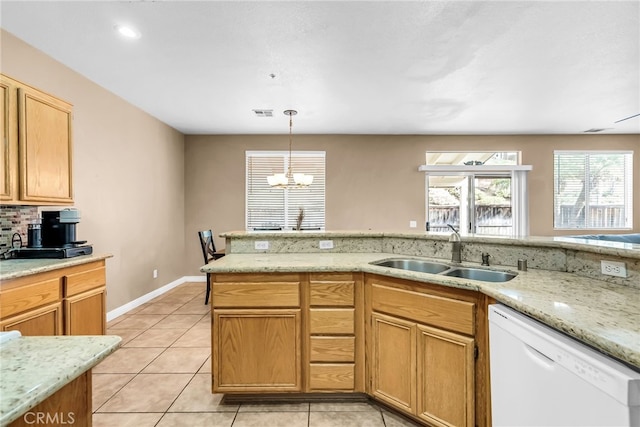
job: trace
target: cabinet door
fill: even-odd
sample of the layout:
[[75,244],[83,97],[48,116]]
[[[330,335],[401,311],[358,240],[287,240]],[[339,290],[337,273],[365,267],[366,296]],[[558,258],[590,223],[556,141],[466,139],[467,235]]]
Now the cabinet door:
[[31,202],[72,203],[72,137],[71,132],[72,118],[71,105],[34,89],[26,86],[19,89],[18,94],[19,121],[20,199]]
[[17,128],[16,88],[6,79],[3,76],[0,80],[0,112],[0,134],[2,138],[0,149],[0,163],[1,167],[0,176],[0,200],[12,200],[14,196],[13,180],[16,179],[17,156],[15,154],[17,151]]
[[416,380],[415,376],[416,368],[416,325],[417,324],[389,316],[373,313],[371,337],[372,341],[371,380],[371,393],[376,397],[395,407],[407,412],[415,414],[416,396]]
[[212,358],[213,362],[214,392],[260,392],[301,391],[301,318],[299,309],[263,310],[259,309],[243,310],[214,310]]
[[106,288],[102,287],[70,297],[65,299],[65,335],[104,335],[106,331],[105,304]]
[[28,311],[22,314],[7,318],[0,322],[0,330],[4,331],[19,330],[23,336],[49,336],[62,334],[62,310],[61,303],[53,304]]
[[418,362],[417,366],[418,388],[418,416],[432,425],[441,426],[474,426],[475,405],[474,400],[474,339],[469,337],[418,324]]

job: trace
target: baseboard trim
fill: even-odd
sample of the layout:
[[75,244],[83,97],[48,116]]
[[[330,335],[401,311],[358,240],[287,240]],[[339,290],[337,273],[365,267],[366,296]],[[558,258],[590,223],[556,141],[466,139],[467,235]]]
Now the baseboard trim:
[[206,276],[184,276],[180,278],[148,293],[115,309],[108,312],[106,316],[107,322],[112,320],[145,303],[155,298],[184,283],[191,282],[206,282]]

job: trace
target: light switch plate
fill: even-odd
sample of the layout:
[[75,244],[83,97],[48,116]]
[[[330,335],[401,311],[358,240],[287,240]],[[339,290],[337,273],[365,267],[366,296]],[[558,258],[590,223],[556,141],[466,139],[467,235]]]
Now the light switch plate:
[[269,248],[269,241],[255,241],[254,244],[254,248],[257,250],[268,250]]
[[613,261],[601,260],[601,270],[602,274],[607,275],[626,278],[627,277],[626,266],[625,262],[619,262]]

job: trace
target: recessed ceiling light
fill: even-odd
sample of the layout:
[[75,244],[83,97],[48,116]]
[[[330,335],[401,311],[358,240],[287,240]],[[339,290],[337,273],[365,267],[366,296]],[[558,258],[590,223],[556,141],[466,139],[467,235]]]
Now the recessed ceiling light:
[[139,31],[132,27],[124,25],[119,25],[119,24],[114,26],[114,29],[122,36],[131,39],[136,39],[140,38],[141,35]]

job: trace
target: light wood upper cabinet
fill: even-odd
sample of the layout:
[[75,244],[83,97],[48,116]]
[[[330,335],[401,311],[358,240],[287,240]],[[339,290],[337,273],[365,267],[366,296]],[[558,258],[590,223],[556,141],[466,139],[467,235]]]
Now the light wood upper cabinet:
[[5,204],[57,205],[73,203],[72,168],[72,106],[68,103],[6,76],[0,74],[0,89],[3,97],[2,110],[2,132],[3,137],[2,158],[4,169],[0,183],[0,196]]
[[3,202],[13,200],[18,192],[14,182],[17,178],[17,133],[17,90],[10,82],[0,75],[0,94],[2,101],[0,104],[0,133],[2,136],[2,145],[0,148],[0,163],[2,166],[2,171],[0,174],[0,198]]

